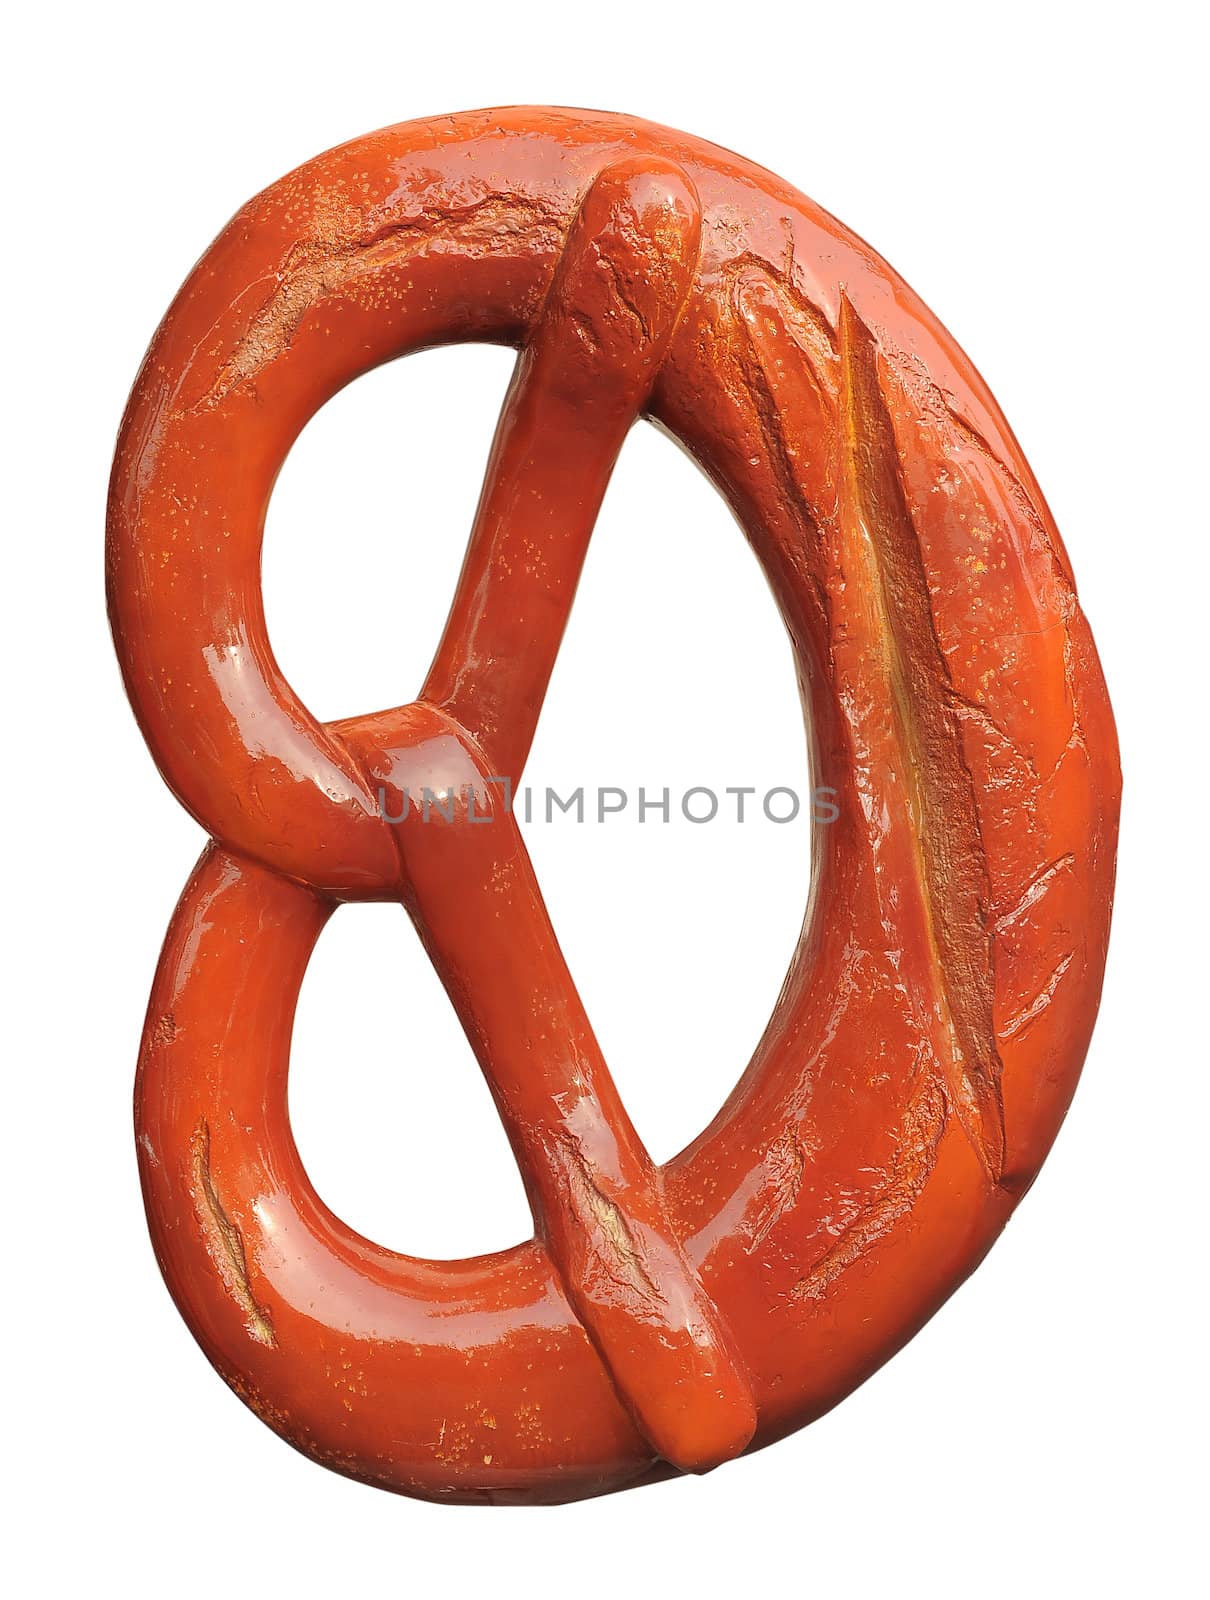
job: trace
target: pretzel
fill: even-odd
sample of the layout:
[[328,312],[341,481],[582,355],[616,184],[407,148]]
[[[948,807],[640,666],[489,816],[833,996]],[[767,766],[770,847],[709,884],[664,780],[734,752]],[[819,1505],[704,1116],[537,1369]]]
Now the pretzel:
[[[1111,709],[1061,541],[1017,444],[972,366],[919,300],[870,249],[775,176],[689,136],[619,116],[520,108],[404,124],[328,152],[271,187],[237,214],[189,277],[153,340],[122,425],[111,490],[107,565],[112,625],[129,697],[163,777],[211,838],[172,919],[150,1002],[136,1086],[137,1147],[150,1232],[168,1288],[207,1357],[259,1417],[315,1460],[360,1480],[422,1497],[467,1501],[563,1501],[711,1466],[811,1422],[897,1351],[980,1261],[1040,1166],[1072,1096],[1099,999],[1111,902],[1119,784]],[[782,993],[755,1054],[717,1118],[675,1161],[656,1167],[624,1111],[559,948],[509,798],[520,780],[596,515],[627,430],[645,415],[691,452],[733,509],[768,577],[796,653],[816,782],[835,791],[837,820],[815,831],[812,900]],[[260,545],[274,476],[307,419],[357,374],[419,348],[473,339],[519,349],[446,631],[418,698],[391,711],[319,724],[274,662],[260,596]],[[357,1236],[326,1208],[308,1182],[290,1133],[285,1091],[293,1010],[314,943],[338,903],[399,900],[413,919],[480,1060],[525,1179],[535,1237],[503,1253],[452,1263],[403,1257]],[[440,820],[407,802],[425,790],[443,798]]]

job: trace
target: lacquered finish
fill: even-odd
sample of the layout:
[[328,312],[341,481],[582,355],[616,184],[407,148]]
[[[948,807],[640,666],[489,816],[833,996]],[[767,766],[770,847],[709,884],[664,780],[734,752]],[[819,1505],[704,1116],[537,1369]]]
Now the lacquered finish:
[[[165,779],[212,836],[170,928],[148,1013],[135,1104],[141,1174],[156,1254],[179,1308],[222,1377],[278,1432],[326,1466],[405,1493],[460,1500],[566,1500],[717,1463],[818,1417],[900,1347],[979,1261],[1038,1169],[1070,1100],[1097,1008],[1111,905],[1119,784],[1111,711],[1061,543],[1024,459],[982,382],[928,310],[866,246],[777,178],[708,144],[630,118],[516,108],[403,125],[328,152],[251,201],[206,253],[163,322],[134,389],[115,461],[109,524],[110,612],[130,698]],[[779,1003],[752,1061],[712,1126],[666,1168],[655,1168],[621,1105],[559,948],[501,779],[519,780],[602,496],[626,432],[642,413],[692,452],[735,510],[771,582],[799,662],[816,783],[836,789],[839,820],[817,830],[811,907]],[[322,727],[281,679],[267,640],[258,573],[265,508],[279,464],[308,418],[350,378],[407,351],[455,340],[498,340],[521,350],[446,632],[419,699],[395,710]],[[450,1264],[400,1257],[351,1233],[312,1192],[289,1133],[285,1083],[294,1006],[312,946],[337,903],[397,898],[414,919],[490,1082],[534,1205],[535,1239],[502,1254]],[[424,787],[454,795],[447,818],[390,820]]]

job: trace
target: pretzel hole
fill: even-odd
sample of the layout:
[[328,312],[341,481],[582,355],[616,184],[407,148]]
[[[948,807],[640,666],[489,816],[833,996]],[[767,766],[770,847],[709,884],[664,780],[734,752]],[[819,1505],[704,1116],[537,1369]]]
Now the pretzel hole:
[[288,1083],[290,1122],[300,1156],[317,1194],[348,1226],[386,1248],[436,1260],[452,1260],[507,1248],[532,1236],[532,1218],[514,1158],[475,1059],[438,979],[402,909],[395,904],[344,906],[324,929],[304,978],[294,1028]]
[[373,370],[343,389],[308,422],[288,455],[273,491],[266,520],[262,570],[266,617],[275,657],[300,698],[321,721],[402,704],[416,697],[433,656],[459,574],[492,436],[516,358],[512,351],[491,345],[459,345],[415,354]]
[[[790,643],[762,571],[724,501],[692,460],[655,426],[639,424],[628,437],[602,507],[527,769],[534,799],[534,820],[523,829],[556,931],[624,1103],[653,1157],[663,1163],[712,1121],[748,1062],[770,1016],[801,932],[809,890],[812,832],[807,746]],[[628,805],[601,825],[538,817],[538,798],[549,785],[563,798],[580,783],[588,796],[606,785],[625,790]],[[763,815],[762,798],[781,785],[795,790],[801,806],[793,822],[772,823]],[[690,822],[678,802],[699,786],[718,796],[719,814],[710,822]],[[669,822],[652,808],[639,820],[638,791],[658,792],[670,789]],[[727,787],[753,787],[742,825]],[[705,815],[711,801],[697,795],[688,810]]]

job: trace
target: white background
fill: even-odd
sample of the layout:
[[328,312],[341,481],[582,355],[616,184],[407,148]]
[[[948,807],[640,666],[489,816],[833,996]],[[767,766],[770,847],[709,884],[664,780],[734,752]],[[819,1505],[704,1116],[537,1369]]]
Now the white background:
[[[771,5],[225,5],[27,7],[10,23],[5,345],[8,938],[16,1028],[5,1086],[5,1441],[19,1594],[887,1595],[1190,1595],[1197,1589],[1193,1520],[1204,1508],[1205,823],[1205,201],[1194,151],[1197,47],[1179,6]],[[121,694],[102,607],[102,520],[108,461],[126,392],[154,326],[191,262],[244,199],[311,154],[377,126],[431,113],[519,101],[606,107],[680,126],[773,167],[871,241],[939,313],[987,377],[1031,460],[1067,541],[1116,705],[1126,777],[1118,904],[1104,1003],[1084,1082],[1047,1168],[986,1264],[902,1354],[822,1423],[715,1475],[550,1511],[448,1509],[392,1498],[324,1472],[283,1446],[228,1393],[198,1353],[159,1282],[142,1219],[128,1111],[137,1039],[160,938],[202,838],[158,781]],[[789,651],[752,559],[721,505],[676,450],[643,427],[630,440],[601,519],[529,772],[534,783],[806,783]],[[467,349],[420,357],[362,380],[316,418],[287,464],[271,513],[265,566],[270,626],[283,667],[323,717],[396,704],[419,687],[456,573],[509,356]],[[528,830],[553,917],[623,1093],[657,1157],[667,1157],[708,1119],[743,1066],[775,996],[802,915],[806,839],[802,828],[559,825]],[[324,1197],[361,1230],[410,1252],[453,1255],[504,1245],[529,1232],[519,1182],[465,1043],[400,911],[347,908],[321,941],[298,1018],[292,1104],[301,1150]],[[379,1023],[376,999],[404,988],[410,1008],[405,1042]]]

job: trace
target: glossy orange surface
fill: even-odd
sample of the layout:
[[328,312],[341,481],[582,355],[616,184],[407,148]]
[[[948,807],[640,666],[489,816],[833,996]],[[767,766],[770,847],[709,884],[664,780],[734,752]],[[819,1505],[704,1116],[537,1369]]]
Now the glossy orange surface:
[[[212,837],[170,927],[148,1013],[135,1100],[140,1168],[156,1256],[181,1312],[221,1376],[282,1436],[327,1466],[401,1492],[460,1501],[560,1501],[710,1466],[802,1426],[832,1406],[899,1348],[981,1259],[1044,1159],[1073,1092],[1099,999],[1112,892],[1119,784],[1111,709],[1062,545],[1020,450],[974,369],[921,302],[869,248],[779,179],[700,140],[617,115],[514,108],[402,125],[326,153],[242,209],[195,268],[155,337],[123,423],[110,500],[108,568],[112,624],[131,702],[166,781]],[[812,897],[800,943],[767,1032],[718,1118],[677,1159],[658,1169],[625,1114],[560,951],[502,780],[519,781],[596,515],[620,447],[637,416],[650,417],[691,452],[733,508],[768,576],[798,658],[815,782],[836,790],[839,819],[816,832]],[[396,709],[320,726],[280,675],[268,643],[260,589],[260,540],[273,479],[301,427],[339,387],[381,361],[463,339],[509,343],[520,350],[448,625],[420,697]],[[528,1185],[535,1238],[489,1258],[430,1263],[383,1250],[344,1227],[311,1189],[290,1135],[285,1088],[294,1005],[314,942],[336,904],[399,899],[413,918],[480,1060]],[[440,821],[404,804],[424,788],[453,797]]]

